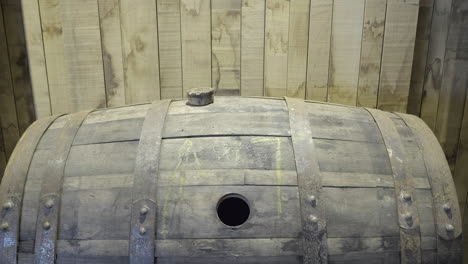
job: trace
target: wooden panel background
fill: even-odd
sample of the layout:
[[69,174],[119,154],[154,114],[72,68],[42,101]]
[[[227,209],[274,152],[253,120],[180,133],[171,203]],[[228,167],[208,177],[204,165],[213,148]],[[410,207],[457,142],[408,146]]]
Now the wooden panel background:
[[[19,137],[33,120],[50,115],[104,107],[111,107],[168,98],[181,98],[191,87],[214,86],[218,95],[267,96],[286,96],[411,113],[421,116],[434,131],[441,143],[453,170],[461,207],[465,209],[468,189],[468,30],[468,0],[142,0],[137,3],[130,0],[0,0],[0,175]],[[464,211],[468,229],[468,210]]]

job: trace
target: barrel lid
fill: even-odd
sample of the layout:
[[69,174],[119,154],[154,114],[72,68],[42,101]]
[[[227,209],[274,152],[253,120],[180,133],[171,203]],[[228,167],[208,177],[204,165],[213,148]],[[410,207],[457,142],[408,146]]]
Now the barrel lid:
[[214,99],[214,89],[210,87],[204,87],[200,88],[196,88],[191,90],[187,92],[188,102],[186,102],[190,105],[195,106],[202,106],[207,105],[213,103]]

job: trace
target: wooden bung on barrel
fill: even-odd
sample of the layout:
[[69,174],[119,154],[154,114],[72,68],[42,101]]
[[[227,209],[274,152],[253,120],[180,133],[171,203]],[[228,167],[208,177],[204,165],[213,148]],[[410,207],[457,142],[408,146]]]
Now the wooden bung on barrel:
[[157,101],[153,103],[84,112],[41,119],[30,127],[19,142],[9,162],[0,189],[0,263],[307,263],[462,263],[461,218],[451,174],[442,150],[430,129],[418,117],[369,109],[311,102],[291,98],[279,99],[227,97],[214,97],[210,89],[201,89],[189,95],[190,105],[185,101]]

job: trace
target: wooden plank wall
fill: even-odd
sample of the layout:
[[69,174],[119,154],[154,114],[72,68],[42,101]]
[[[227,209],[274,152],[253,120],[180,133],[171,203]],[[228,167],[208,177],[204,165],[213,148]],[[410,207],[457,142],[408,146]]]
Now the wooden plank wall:
[[180,98],[191,88],[203,86],[215,87],[217,95],[285,96],[402,111],[406,109],[410,84],[409,75],[406,71],[411,68],[416,32],[418,8],[417,0],[233,0],[141,0],[137,5],[131,0],[22,0],[31,66],[31,77],[38,118],[52,114],[78,111],[84,109],[146,102],[157,99]]

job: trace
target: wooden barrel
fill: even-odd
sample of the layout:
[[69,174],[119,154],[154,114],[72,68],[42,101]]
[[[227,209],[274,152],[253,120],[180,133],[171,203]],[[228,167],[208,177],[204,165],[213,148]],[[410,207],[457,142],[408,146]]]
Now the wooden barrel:
[[154,103],[85,112],[42,119],[33,124],[21,139],[7,167],[0,191],[2,210],[0,222],[0,263],[118,263],[408,263],[462,263],[460,212],[450,171],[440,146],[429,128],[417,117],[368,109],[284,99],[216,97],[214,103],[204,106],[190,106],[184,101],[159,101]]

